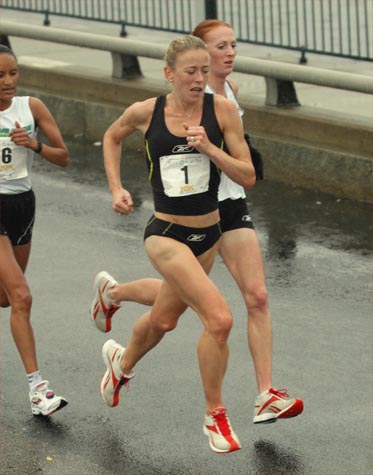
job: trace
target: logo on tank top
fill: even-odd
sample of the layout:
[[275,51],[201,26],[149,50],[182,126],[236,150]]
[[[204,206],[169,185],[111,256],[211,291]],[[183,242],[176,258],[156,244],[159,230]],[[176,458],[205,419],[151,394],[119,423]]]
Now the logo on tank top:
[[206,234],[192,234],[187,237],[187,241],[195,242],[199,242],[203,241],[206,237]]
[[172,150],[172,153],[181,153],[190,152],[194,150],[194,147],[189,145],[183,144],[179,144],[181,145],[175,145]]

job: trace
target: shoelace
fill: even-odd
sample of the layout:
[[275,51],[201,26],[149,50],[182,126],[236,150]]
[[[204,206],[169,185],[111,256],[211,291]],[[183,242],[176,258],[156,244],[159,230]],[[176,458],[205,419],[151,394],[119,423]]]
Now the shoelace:
[[287,389],[276,389],[272,388],[268,391],[271,393],[277,396],[282,398],[286,398],[289,397],[288,392],[287,394]]
[[230,434],[231,432],[230,426],[226,415],[226,410],[224,409],[217,409],[212,412],[211,415],[213,418],[221,433],[221,434],[225,436]]

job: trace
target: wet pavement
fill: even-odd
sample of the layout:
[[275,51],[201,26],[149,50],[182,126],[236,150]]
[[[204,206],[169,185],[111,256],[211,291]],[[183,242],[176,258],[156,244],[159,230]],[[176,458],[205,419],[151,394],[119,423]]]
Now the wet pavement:
[[116,315],[110,336],[100,334],[91,324],[88,317],[94,274],[105,269],[121,281],[157,275],[146,258],[142,242],[143,225],[153,209],[142,151],[125,157],[126,184],[135,198],[136,210],[130,217],[120,217],[111,211],[111,199],[103,170],[100,146],[75,144],[71,149],[72,164],[67,170],[61,170],[36,160],[33,179],[38,208],[31,259],[27,274],[34,298],[32,321],[37,338],[40,369],[56,391],[64,395],[70,403],[64,410],[47,419],[33,418],[28,404],[26,379],[9,330],[9,310],[2,310],[0,319],[1,373],[0,401],[1,417],[0,475],[157,475],[353,475],[372,474],[372,241],[372,206],[263,181],[247,194],[264,256],[274,330],[274,385],[304,399],[305,411],[300,417],[267,425],[252,425],[252,414],[256,388],[254,374],[246,343],[245,309],[239,292],[220,259],[216,261],[212,276],[231,306],[235,323],[230,338],[230,361],[224,387],[224,399],[233,425],[241,440],[242,450],[231,454],[218,455],[211,452],[202,430],[204,406],[196,355],[196,347],[202,326],[193,312],[187,311],[176,328],[137,367],[137,375],[128,392],[122,390],[120,406],[111,410],[101,402],[98,385],[105,369],[101,357],[101,346],[111,336],[125,345],[135,320],[146,308],[135,304],[127,304]]

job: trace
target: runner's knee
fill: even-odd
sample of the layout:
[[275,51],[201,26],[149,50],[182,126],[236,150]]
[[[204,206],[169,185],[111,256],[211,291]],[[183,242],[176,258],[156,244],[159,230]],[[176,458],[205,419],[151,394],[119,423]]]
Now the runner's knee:
[[32,296],[27,286],[23,286],[16,289],[11,295],[11,305],[13,310],[17,310],[29,313],[32,305]]
[[247,292],[245,296],[246,305],[248,309],[249,313],[255,313],[256,311],[260,311],[260,313],[266,313],[268,310],[268,295],[267,291],[265,287],[261,287],[259,288],[253,289]]
[[213,317],[209,318],[207,328],[207,330],[212,336],[219,344],[226,342],[229,336],[231,329],[233,325],[233,319],[231,313],[228,311],[221,311],[215,313]]
[[173,315],[169,315],[168,318],[165,315],[159,316],[153,312],[151,315],[151,321],[153,328],[162,333],[166,333],[171,331],[176,328],[178,320],[178,318]]
[[173,322],[163,321],[160,322],[156,321],[157,322],[153,322],[154,327],[159,331],[163,333],[169,332],[176,328],[177,324],[177,322]]

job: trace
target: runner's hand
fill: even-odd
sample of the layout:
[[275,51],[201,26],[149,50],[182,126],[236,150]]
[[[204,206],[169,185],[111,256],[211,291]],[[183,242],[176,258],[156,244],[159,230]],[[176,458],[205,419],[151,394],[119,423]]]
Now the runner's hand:
[[32,149],[37,146],[37,141],[29,136],[25,129],[21,127],[21,125],[18,120],[15,123],[15,127],[14,129],[10,131],[9,136],[15,145],[16,144],[17,146],[21,146]]
[[131,213],[134,209],[133,201],[131,195],[128,191],[122,188],[112,193],[113,198],[112,205],[113,210],[118,213],[127,215],[127,214]]

